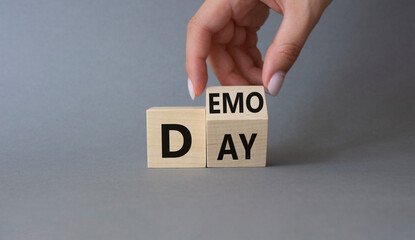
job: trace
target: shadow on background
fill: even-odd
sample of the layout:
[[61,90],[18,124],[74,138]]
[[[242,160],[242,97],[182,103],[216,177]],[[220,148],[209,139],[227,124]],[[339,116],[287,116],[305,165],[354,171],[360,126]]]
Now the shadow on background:
[[[326,162],[332,160],[335,155],[341,152],[373,144],[403,139],[413,138],[415,134],[415,88],[413,83],[395,88],[383,89],[376,89],[376,94],[361,95],[355,92],[352,98],[342,96],[331,98],[325,98],[322,94],[312,105],[320,104],[326,108],[309,108],[309,111],[298,113],[301,117],[301,123],[290,138],[277,144],[269,144],[268,149],[267,166],[273,166],[307,164]],[[371,77],[369,73],[359,73],[362,78],[356,78],[356,82]],[[278,136],[279,132],[269,132],[270,136]],[[337,79],[333,81],[345,81],[348,79]],[[397,79],[389,78],[391,82]],[[330,89],[334,92],[339,89]],[[405,81],[399,81],[408,83],[409,79]],[[353,79],[354,75],[349,77]],[[349,84],[355,84],[349,81]]]
[[[379,97],[364,102],[359,105],[358,101],[353,102],[345,100],[341,98],[333,99],[318,99],[322,103],[332,102],[325,108],[314,109],[302,114],[300,127],[296,129],[295,134],[287,141],[283,141],[277,144],[269,144],[268,149],[267,158],[268,162],[267,166],[273,166],[307,164],[326,162],[332,160],[335,155],[341,152],[373,144],[393,141],[399,139],[415,138],[415,121],[414,100],[415,88],[413,87],[396,91],[390,91]],[[344,111],[337,115],[329,115],[332,112]],[[270,135],[278,136],[278,132],[270,133]]]

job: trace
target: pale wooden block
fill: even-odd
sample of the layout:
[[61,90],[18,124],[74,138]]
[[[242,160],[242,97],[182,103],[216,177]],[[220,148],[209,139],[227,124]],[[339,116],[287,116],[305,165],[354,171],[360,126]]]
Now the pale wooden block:
[[[187,168],[206,167],[206,139],[205,116],[205,107],[154,107],[146,110],[147,118],[147,146],[148,168]],[[163,148],[163,137],[164,139],[164,151]],[[189,144],[189,135],[191,140]]]
[[223,86],[221,87],[209,87],[206,91],[206,120],[207,142],[207,167],[266,167],[266,162],[268,127],[268,115],[264,89],[262,86]]

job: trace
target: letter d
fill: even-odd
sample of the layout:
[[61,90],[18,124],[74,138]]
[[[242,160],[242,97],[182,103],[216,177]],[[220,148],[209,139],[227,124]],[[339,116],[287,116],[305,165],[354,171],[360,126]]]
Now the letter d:
[[[165,158],[175,158],[180,157],[186,154],[190,149],[192,140],[190,132],[185,126],[177,124],[163,124],[161,125],[162,129],[162,157]],[[174,130],[179,132],[182,134],[183,138],[183,145],[179,150],[175,151],[171,151],[170,148],[170,130]]]

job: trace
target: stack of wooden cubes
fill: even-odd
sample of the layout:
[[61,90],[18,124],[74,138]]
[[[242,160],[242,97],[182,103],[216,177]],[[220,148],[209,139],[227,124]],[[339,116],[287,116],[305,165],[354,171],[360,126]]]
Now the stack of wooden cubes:
[[206,91],[206,107],[154,107],[147,110],[147,146],[148,168],[180,168],[215,167],[266,167],[268,120],[268,114],[264,90],[263,86],[222,86],[220,87],[208,87]]

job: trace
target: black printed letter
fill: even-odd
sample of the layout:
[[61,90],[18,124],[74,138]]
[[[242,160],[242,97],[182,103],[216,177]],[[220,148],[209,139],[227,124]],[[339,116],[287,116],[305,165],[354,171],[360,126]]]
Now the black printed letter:
[[248,144],[246,138],[244,134],[239,134],[241,140],[244,146],[245,150],[245,157],[246,159],[250,159],[250,152],[253,145],[255,139],[257,135],[256,133],[253,133],[250,139]]
[[210,93],[209,96],[209,111],[211,114],[216,113],[220,113],[220,110],[216,109],[214,109],[215,104],[216,105],[219,105],[219,102],[218,101],[214,101],[214,97],[219,97],[219,93]]
[[242,113],[243,113],[243,94],[242,92],[238,92],[236,95],[234,104],[232,106],[232,102],[229,93],[223,93],[223,113],[227,113],[227,105],[229,105],[229,107],[232,113],[235,113],[238,103],[239,103],[239,112]]
[[[257,92],[251,92],[247,97],[246,103],[247,107],[250,112],[256,113],[262,110],[264,102],[263,98],[261,94]],[[259,103],[257,108],[256,109],[252,108],[251,103],[251,98],[254,96],[258,97]]]
[[[162,157],[165,158],[175,158],[180,157],[184,155],[189,151],[191,146],[192,140],[190,132],[185,126],[177,124],[162,124]],[[174,130],[179,132],[182,134],[183,138],[183,146],[177,151],[170,151],[170,130]]]
[[[234,160],[238,160],[237,154],[236,151],[232,138],[231,134],[225,134],[224,137],[221,148],[219,153],[217,161],[218,160],[223,160],[224,153],[225,154],[232,154],[233,161]],[[226,143],[229,142],[229,145],[230,149],[228,150],[224,149],[226,148]]]

